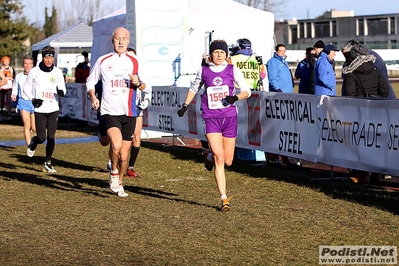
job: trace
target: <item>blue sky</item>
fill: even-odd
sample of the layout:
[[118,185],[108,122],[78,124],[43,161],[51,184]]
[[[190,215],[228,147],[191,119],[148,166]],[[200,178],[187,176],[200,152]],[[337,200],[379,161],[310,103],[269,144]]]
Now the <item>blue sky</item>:
[[360,15],[370,15],[390,13],[399,13],[399,1],[397,0],[349,0],[332,0],[328,1],[306,0],[280,0],[286,2],[281,11],[282,14],[275,14],[275,20],[284,19],[290,19],[294,17],[298,19],[305,19],[309,18],[312,19],[332,9],[340,10],[354,10],[355,16]]
[[[338,10],[353,10],[356,15],[371,15],[389,13],[399,13],[399,0],[332,0],[328,1],[306,0],[277,0],[286,4],[278,8],[280,11],[275,13],[275,20],[286,19],[290,19],[294,17],[298,19],[305,19],[309,18],[312,19],[334,8]],[[39,1],[35,0],[23,0],[22,2],[26,5],[25,13],[30,21],[33,22],[39,19],[43,21],[44,13],[44,6],[51,7],[54,0],[43,0]],[[124,6],[126,2],[125,0],[110,0],[111,4],[114,8],[114,10],[109,10],[110,13]],[[195,1],[202,1],[200,0],[192,0]]]

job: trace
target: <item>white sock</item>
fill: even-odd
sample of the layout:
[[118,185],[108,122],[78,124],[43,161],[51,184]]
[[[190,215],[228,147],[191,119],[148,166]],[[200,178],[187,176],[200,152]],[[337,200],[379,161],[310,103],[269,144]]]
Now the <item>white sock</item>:
[[223,200],[228,198],[227,197],[224,193],[223,196],[222,194],[220,198],[223,202]]
[[113,171],[115,170],[111,170],[111,174],[115,174],[113,175],[119,174],[118,169],[117,170]]

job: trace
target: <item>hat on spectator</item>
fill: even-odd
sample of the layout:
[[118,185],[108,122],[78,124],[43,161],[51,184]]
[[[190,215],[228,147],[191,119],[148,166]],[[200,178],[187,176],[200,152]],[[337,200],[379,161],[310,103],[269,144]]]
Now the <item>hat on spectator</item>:
[[237,40],[237,42],[239,45],[241,49],[251,49],[251,41],[248,39],[245,38]]
[[369,55],[369,48],[365,45],[359,44],[355,44],[350,50],[351,59],[353,60],[357,57],[363,55]]
[[359,44],[359,42],[354,40],[351,40],[349,41],[343,46],[342,51],[343,53],[348,52],[350,51],[353,46]]
[[310,54],[313,49],[313,47],[310,47],[306,48],[306,54]]
[[324,48],[325,46],[324,42],[321,40],[320,40],[316,42],[314,46],[314,48]]
[[333,44],[329,44],[327,45],[323,48],[323,52],[327,54],[328,55],[329,55],[331,51],[339,51],[338,47],[337,49]]

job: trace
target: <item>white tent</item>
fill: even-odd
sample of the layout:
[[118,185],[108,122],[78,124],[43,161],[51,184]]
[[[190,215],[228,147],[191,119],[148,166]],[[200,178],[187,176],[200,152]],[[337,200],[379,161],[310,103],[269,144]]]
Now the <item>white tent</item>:
[[92,27],[82,23],[68,28],[37,43],[32,45],[32,51],[39,50],[48,45],[55,47],[62,48],[87,48],[92,46],[93,35],[92,31]]
[[58,55],[60,49],[83,48],[87,48],[91,49],[93,41],[93,34],[92,27],[82,23],[77,25],[68,28],[41,41],[37,43],[32,45],[31,49],[36,62],[39,51],[44,47],[50,45],[56,49]]
[[[249,7],[231,0],[151,0],[143,1],[127,0],[128,4],[133,6],[126,15],[126,7],[93,22],[93,31],[92,64],[101,55],[112,51],[111,34],[116,27],[127,27],[131,33],[131,45],[135,47],[139,57],[144,61],[145,68],[150,70],[152,85],[167,85],[188,86],[192,80],[201,63],[202,54],[208,51],[210,31],[213,39],[224,39],[229,45],[241,38],[251,39],[253,51],[258,55],[263,56],[264,63],[272,56],[274,45],[274,17],[272,13]],[[131,10],[136,11],[133,15]]]
[[[212,39],[223,39],[229,44],[235,43],[238,39],[245,38],[249,39],[252,44],[252,49],[258,56],[262,56],[264,64],[273,55],[274,47],[274,13],[268,12],[247,6],[232,0],[189,0],[189,23],[191,32],[189,36],[189,46],[193,51],[185,56],[191,56],[188,60],[194,63],[193,67],[187,68],[189,74],[198,69],[202,53],[208,52],[208,47],[205,47],[206,32],[213,31],[212,35]],[[264,80],[264,85],[268,84],[268,80]],[[187,76],[188,79],[192,80],[192,76]]]

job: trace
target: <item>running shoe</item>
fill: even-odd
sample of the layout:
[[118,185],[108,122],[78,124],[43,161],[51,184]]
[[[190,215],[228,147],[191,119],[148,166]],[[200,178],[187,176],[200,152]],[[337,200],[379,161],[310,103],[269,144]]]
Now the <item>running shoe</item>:
[[229,198],[223,199],[221,202],[221,210],[222,212],[226,212],[230,210],[230,206],[229,202],[231,198],[230,196]]
[[126,197],[129,195],[124,191],[123,184],[121,183],[119,183],[119,187],[118,196],[121,197]]
[[112,192],[117,193],[119,192],[119,187],[120,189],[119,182],[119,174],[113,174],[111,171],[110,176],[110,188]]
[[42,171],[46,173],[56,173],[56,171],[51,164],[51,162],[45,162],[43,165],[43,169]]
[[209,171],[212,171],[213,170],[214,162],[209,161],[208,158],[208,154],[210,154],[210,151],[206,150],[203,151],[204,159],[204,164],[205,168]]
[[135,171],[133,167],[128,167],[127,171],[126,172],[126,176],[130,178],[134,178],[139,177],[139,174]]
[[33,157],[35,153],[36,146],[33,143],[34,136],[33,138],[32,136],[30,144],[28,145],[27,152],[28,157]]

